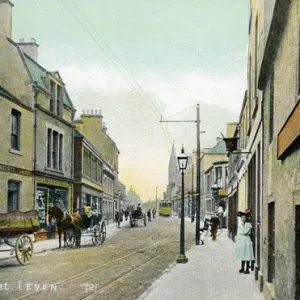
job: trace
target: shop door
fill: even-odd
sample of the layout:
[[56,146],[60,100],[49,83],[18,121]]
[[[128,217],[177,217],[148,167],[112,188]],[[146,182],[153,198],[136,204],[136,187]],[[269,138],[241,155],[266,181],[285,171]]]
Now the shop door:
[[272,282],[275,278],[275,203],[274,202],[270,203],[269,202],[268,213],[268,282]]

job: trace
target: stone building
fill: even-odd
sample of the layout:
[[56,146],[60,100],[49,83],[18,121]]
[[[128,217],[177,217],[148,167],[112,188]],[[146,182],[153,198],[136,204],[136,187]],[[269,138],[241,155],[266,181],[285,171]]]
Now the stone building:
[[34,185],[31,209],[36,208],[39,212],[41,227],[47,227],[46,215],[47,207],[57,202],[61,202],[67,210],[72,210],[73,178],[73,121],[75,110],[66,90],[63,82],[58,72],[51,72],[42,67],[37,61],[37,51],[38,45],[34,39],[29,42],[20,41],[19,43],[15,43],[11,40],[12,6],[11,2],[7,0],[1,0],[0,4],[0,27],[2,31],[0,41],[0,55],[1,59],[0,68],[0,85],[10,93],[25,104],[34,107],[33,116],[33,123],[29,121],[28,125],[33,133],[28,135],[27,142],[32,138],[33,165],[32,165]]
[[[225,147],[225,143],[222,138],[217,138],[217,144],[212,148],[202,149],[200,159],[200,180],[201,186],[200,191],[201,195],[200,199],[201,199],[200,215],[204,216],[207,213],[214,213],[218,208],[219,204],[223,206],[224,212],[227,208],[227,189],[225,193],[227,177],[227,169],[228,163],[227,152]],[[215,197],[212,191],[212,188],[215,183],[218,187],[218,191]]]
[[262,221],[261,266],[259,274],[259,285],[266,299],[300,299],[300,176],[299,172],[300,160],[300,122],[300,106],[299,102],[300,94],[300,71],[299,55],[300,41],[299,30],[300,26],[299,17],[299,1],[295,0],[265,1],[264,14],[264,38],[262,42],[264,49],[258,82],[258,87],[263,93],[262,114],[263,122],[263,186]]
[[6,213],[15,210],[25,211],[33,209],[33,203],[34,183],[32,170],[33,168],[33,131],[32,131],[34,119],[33,118],[33,103],[27,103],[17,98],[1,87],[2,77],[0,74],[0,126],[2,129],[0,149],[0,213]]
[[103,189],[102,185],[103,171],[103,159],[98,151],[85,137],[81,129],[81,120],[75,120],[76,127],[74,139],[75,139],[74,146],[74,177],[75,181],[74,186],[74,194],[73,209],[74,211],[81,210],[83,206],[90,206],[94,210],[95,210],[103,216]]
[[[107,133],[107,129],[102,121],[103,117],[100,110],[92,110],[90,111],[83,111],[80,117],[80,120],[76,120],[76,124],[77,128],[80,127],[80,131],[88,142],[92,145],[98,156],[99,160],[94,156],[94,165],[102,164],[102,185],[103,193],[98,193],[97,196],[98,200],[102,198],[102,215],[105,220],[112,220],[117,209],[118,201],[117,185],[118,183],[118,161],[119,151],[115,143]],[[98,192],[100,192],[100,182],[97,183]]]

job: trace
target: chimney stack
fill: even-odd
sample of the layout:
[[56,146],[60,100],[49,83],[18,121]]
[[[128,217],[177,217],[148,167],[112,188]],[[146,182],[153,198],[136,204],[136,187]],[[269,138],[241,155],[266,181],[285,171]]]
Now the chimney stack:
[[10,40],[12,37],[12,7],[14,6],[11,1],[7,0],[0,0],[0,36],[8,37]]
[[17,43],[22,52],[26,53],[29,56],[35,61],[37,61],[38,57],[38,49],[37,49],[39,46],[34,38],[31,38],[30,42],[25,42],[24,39],[19,39],[19,43]]

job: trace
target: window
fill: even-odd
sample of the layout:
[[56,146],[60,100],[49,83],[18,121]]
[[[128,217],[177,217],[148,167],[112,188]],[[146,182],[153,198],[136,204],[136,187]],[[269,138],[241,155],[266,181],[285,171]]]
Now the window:
[[64,150],[63,143],[63,134],[59,134],[57,131],[53,131],[50,127],[47,131],[47,167],[55,169],[63,170],[63,148]]
[[225,180],[226,188],[228,185],[228,180],[229,176],[228,172],[228,168],[226,165],[225,170]]
[[210,193],[211,189],[210,174],[208,174],[206,178],[207,180],[207,186],[206,184],[207,188],[207,193]]
[[57,85],[57,102],[56,107],[57,115],[60,116],[61,116],[61,107],[63,99],[62,87],[61,89],[61,87]]
[[57,169],[58,163],[58,133],[55,131],[53,131],[53,143],[52,147],[53,145],[52,154],[52,165],[53,169]]
[[216,170],[216,182],[218,187],[222,187],[222,167],[217,167]]
[[55,105],[55,84],[52,80],[50,83],[50,112],[53,113],[56,111],[54,109]]
[[21,113],[18,111],[14,109],[12,109],[11,118],[11,148],[15,150],[20,150],[20,129]]
[[63,136],[61,133],[59,136],[59,169],[62,170],[63,170]]
[[7,207],[7,212],[11,212],[17,210],[19,210],[19,206],[20,190],[20,182],[14,181],[10,181],[9,179],[8,184],[8,193],[7,200],[8,198]]
[[62,116],[63,114],[63,88],[55,83],[54,81],[50,81],[50,105],[49,109],[51,113],[55,114],[58,116]]
[[48,140],[47,147],[47,167],[51,167],[51,155],[52,139],[52,130],[50,129],[48,129],[48,137],[47,142]]

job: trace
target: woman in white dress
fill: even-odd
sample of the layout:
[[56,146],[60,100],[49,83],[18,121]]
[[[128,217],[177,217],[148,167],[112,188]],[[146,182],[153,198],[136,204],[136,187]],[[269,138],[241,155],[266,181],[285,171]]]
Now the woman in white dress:
[[[239,273],[249,274],[250,262],[250,261],[254,260],[253,247],[252,242],[250,237],[252,226],[250,222],[247,222],[247,218],[244,214],[241,217],[241,223],[238,228],[236,243],[235,250],[236,259],[240,260],[241,262],[241,268],[239,271]],[[245,263],[246,265],[246,270],[245,267]]]

